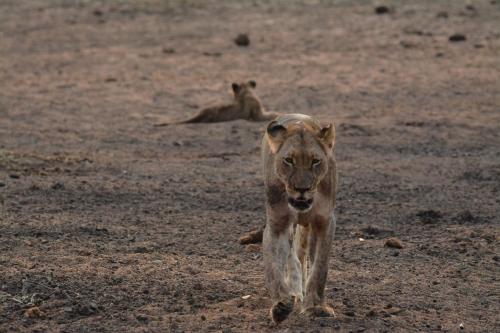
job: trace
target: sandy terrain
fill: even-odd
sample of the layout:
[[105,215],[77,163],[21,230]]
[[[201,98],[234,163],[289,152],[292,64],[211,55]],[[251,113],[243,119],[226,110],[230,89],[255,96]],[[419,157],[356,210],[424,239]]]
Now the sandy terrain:
[[[499,332],[500,140],[500,0],[390,2],[390,13],[375,14],[373,1],[135,1],[29,1],[1,0],[0,9],[0,332],[353,332],[441,331]],[[238,244],[237,237],[264,224],[264,190],[260,170],[259,143],[265,124],[242,121],[201,125],[195,124],[153,128],[155,122],[184,119],[205,106],[229,101],[231,82],[256,79],[258,94],[269,111],[306,113],[336,124],[340,188],[337,207],[338,229],[332,252],[326,295],[337,314],[335,318],[307,318],[296,314],[276,328],[267,317],[270,301],[264,288],[261,253]],[[249,47],[238,47],[233,40],[241,32],[251,37]],[[388,236],[400,238],[404,249],[383,247]],[[449,41],[453,34],[464,34],[464,41]]]

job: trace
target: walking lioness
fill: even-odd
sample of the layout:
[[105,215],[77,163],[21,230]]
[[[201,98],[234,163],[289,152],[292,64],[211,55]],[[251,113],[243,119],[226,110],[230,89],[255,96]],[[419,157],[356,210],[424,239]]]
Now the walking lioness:
[[186,120],[172,123],[164,122],[155,124],[155,126],[164,126],[176,124],[195,123],[208,123],[230,121],[238,119],[244,119],[252,121],[268,121],[276,118],[279,114],[265,111],[260,100],[253,90],[256,88],[256,82],[252,80],[239,84],[237,83],[232,83],[232,88],[234,96],[234,101],[230,104],[205,108],[193,117]]
[[289,114],[280,116],[268,125],[262,144],[262,157],[265,176],[267,221],[263,236],[263,248],[265,276],[266,284],[273,302],[270,312],[272,320],[276,323],[283,321],[292,311],[295,305],[300,305],[302,313],[318,316],[333,316],[333,309],[325,304],[324,295],[331,246],[335,228],[334,212],[337,178],[336,163],[334,157],[335,130],[333,124],[324,127],[316,120],[306,115],[298,114]]

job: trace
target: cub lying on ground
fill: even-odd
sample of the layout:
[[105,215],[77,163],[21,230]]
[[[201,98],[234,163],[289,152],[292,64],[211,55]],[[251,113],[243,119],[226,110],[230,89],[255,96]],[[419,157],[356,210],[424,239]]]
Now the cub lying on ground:
[[279,114],[270,112],[265,112],[261,102],[255,93],[256,83],[255,81],[247,81],[249,82],[239,84],[235,83],[232,84],[232,88],[234,95],[234,100],[232,104],[207,108],[202,110],[196,115],[189,119],[183,121],[171,123],[164,122],[155,124],[155,126],[165,126],[174,124],[193,123],[205,123],[230,121],[238,119],[244,119],[252,121],[268,121],[274,119]]
[[276,120],[270,122],[262,141],[262,157],[265,177],[267,222],[263,235],[263,252],[266,284],[273,302],[269,315],[276,324],[285,320],[295,307],[300,305],[301,313],[319,316],[331,316],[335,313],[325,302],[324,292],[327,276],[330,253],[335,227],[334,211],[337,181],[337,173],[333,147],[335,138],[335,130],[333,124],[324,127],[316,120],[306,115],[298,114],[280,115]]

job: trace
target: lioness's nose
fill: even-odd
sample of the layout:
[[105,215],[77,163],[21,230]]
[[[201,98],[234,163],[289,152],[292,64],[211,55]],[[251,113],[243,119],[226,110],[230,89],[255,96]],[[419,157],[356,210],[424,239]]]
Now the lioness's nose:
[[294,190],[302,194],[303,194],[311,189],[311,187],[294,187]]

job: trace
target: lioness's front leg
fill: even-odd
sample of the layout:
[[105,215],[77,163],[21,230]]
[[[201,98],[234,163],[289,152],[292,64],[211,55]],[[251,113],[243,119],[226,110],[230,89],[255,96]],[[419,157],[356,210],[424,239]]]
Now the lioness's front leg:
[[313,259],[311,271],[307,281],[304,301],[303,312],[309,314],[317,316],[332,316],[334,313],[332,308],[325,304],[324,299],[324,292],[327,278],[329,257],[335,230],[335,219],[332,213],[331,218],[324,218],[320,216],[316,217],[312,223],[311,238],[309,252]]
[[263,237],[263,254],[265,275],[265,279],[273,304],[270,310],[271,317],[274,322],[278,323],[286,319],[293,309],[294,300],[289,287],[285,281],[287,268],[287,263],[290,253],[290,243],[289,239],[291,224],[288,214],[278,214],[271,211],[268,214],[267,222]]

